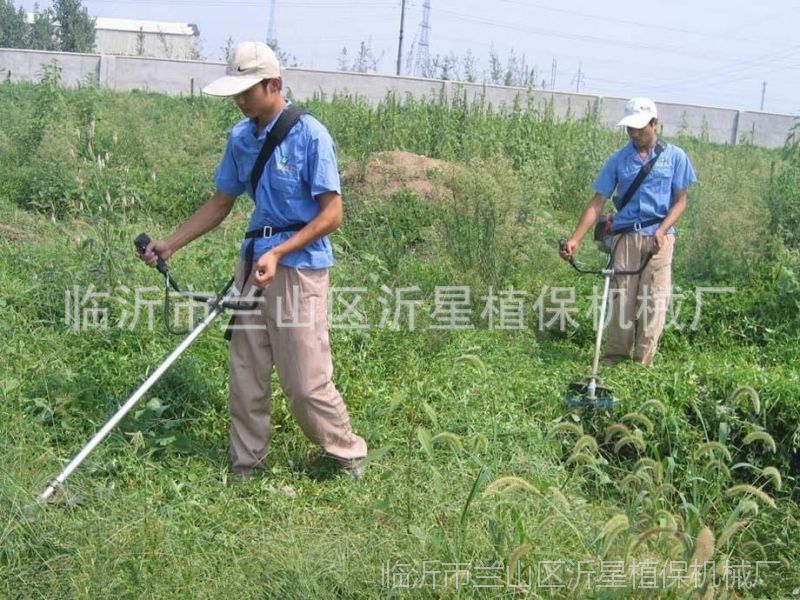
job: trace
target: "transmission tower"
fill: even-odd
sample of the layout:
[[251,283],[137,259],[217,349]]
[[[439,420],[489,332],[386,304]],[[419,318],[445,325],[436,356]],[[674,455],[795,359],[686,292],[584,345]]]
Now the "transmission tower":
[[429,76],[430,64],[429,50],[430,38],[430,9],[431,7],[430,0],[425,0],[423,7],[423,17],[421,22],[416,55],[415,75],[423,77]]
[[276,0],[270,0],[270,6],[268,27],[267,36],[267,44],[274,47],[277,42],[277,38],[275,24],[275,8]]

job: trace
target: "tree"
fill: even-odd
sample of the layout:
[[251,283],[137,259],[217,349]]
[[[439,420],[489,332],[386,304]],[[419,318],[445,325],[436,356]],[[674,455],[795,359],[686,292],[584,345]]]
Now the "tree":
[[473,82],[477,81],[477,75],[476,71],[477,65],[477,60],[469,48],[463,60],[464,76],[467,82]]
[[506,71],[503,77],[503,85],[508,86],[513,86],[518,84],[517,77],[519,70],[519,66],[514,49],[512,48],[508,57]]
[[452,51],[449,55],[445,56],[436,55],[431,62],[431,75],[443,80],[460,80],[459,63],[459,59]]
[[300,66],[297,57],[280,47],[277,40],[268,40],[266,43],[273,51],[278,59],[281,68],[286,67],[296,67]]
[[15,48],[23,48],[27,46],[28,36],[28,26],[24,9],[21,7],[17,10],[14,6],[12,0],[0,0],[0,47]]
[[372,49],[371,40],[368,42],[361,41],[358,53],[350,63],[348,56],[347,48],[343,47],[342,51],[338,60],[339,70],[364,73],[377,71],[377,65],[383,55],[383,53],[377,58]]
[[342,48],[339,58],[337,59],[338,67],[338,71],[350,71],[349,65],[349,61],[348,54],[346,46]]
[[536,67],[529,68],[524,53],[521,59],[517,58],[514,49],[512,48],[508,57],[506,71],[504,76],[503,83],[506,86],[535,87],[536,73]]
[[53,51],[58,49],[58,41],[56,37],[56,28],[54,22],[52,13],[49,8],[39,13],[38,5],[34,5],[34,22],[30,25],[28,47],[33,49]]
[[140,27],[137,36],[137,47],[136,52],[137,56],[144,56],[145,52],[145,35],[142,27]]
[[489,64],[489,82],[493,84],[503,84],[503,68],[499,57],[493,45],[490,47]]
[[226,40],[224,45],[221,49],[223,52],[224,59],[226,63],[230,61],[233,51],[235,45],[233,39],[230,35]]
[[58,23],[57,36],[59,50],[67,52],[93,52],[95,45],[95,19],[90,17],[86,8],[82,7],[81,0],[54,0],[54,7],[55,18]]

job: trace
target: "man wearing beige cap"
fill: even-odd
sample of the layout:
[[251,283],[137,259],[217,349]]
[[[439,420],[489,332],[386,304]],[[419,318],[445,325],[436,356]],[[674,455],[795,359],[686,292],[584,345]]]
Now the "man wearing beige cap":
[[334,262],[328,234],[341,225],[343,210],[335,146],[326,128],[317,120],[293,107],[281,96],[282,82],[278,59],[266,44],[246,41],[234,48],[224,76],[203,88],[205,94],[232,97],[246,118],[233,127],[215,177],[216,190],[209,200],[169,237],[151,243],[142,258],[153,265],[158,257],[164,259],[224,221],[238,196],[246,191],[255,203],[236,271],[236,286],[243,296],[251,296],[255,286],[262,291],[256,311],[238,311],[230,325],[230,468],[233,480],[246,480],[257,470],[265,470],[271,433],[271,371],[275,366],[291,412],[307,437],[324,449],[326,455],[356,479],[363,473],[360,461],[367,454],[366,442],[352,431],[346,406],[332,381],[332,363],[327,326],[328,269]]
[[[671,290],[671,268],[675,235],[675,225],[686,208],[688,187],[697,180],[692,164],[683,149],[657,139],[658,118],[656,105],[648,98],[633,98],[626,103],[624,118],[617,125],[626,127],[630,142],[607,160],[594,183],[594,195],[582,213],[575,231],[559,253],[566,260],[573,256],[585,234],[594,228],[607,200],[613,196],[617,211],[608,230],[613,236],[614,269],[636,270],[649,252],[652,258],[640,275],[615,277],[606,347],[603,362],[608,365],[630,358],[647,366],[652,362],[664,327],[668,302]],[[633,183],[639,177],[638,185]]]

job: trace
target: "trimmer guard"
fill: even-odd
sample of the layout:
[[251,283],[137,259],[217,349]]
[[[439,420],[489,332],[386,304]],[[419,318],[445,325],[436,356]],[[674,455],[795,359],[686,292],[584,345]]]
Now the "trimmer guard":
[[591,397],[589,393],[589,380],[582,382],[574,382],[570,384],[564,398],[564,405],[569,408],[594,408],[604,410],[614,409],[620,402],[614,397],[612,389],[601,385],[599,380],[597,380],[594,397]]

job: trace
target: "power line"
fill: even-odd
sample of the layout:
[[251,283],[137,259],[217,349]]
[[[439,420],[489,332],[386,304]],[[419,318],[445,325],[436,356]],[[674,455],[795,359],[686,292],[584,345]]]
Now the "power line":
[[[310,42],[360,42],[365,41],[364,36],[355,35],[350,36],[336,36],[326,37],[312,36],[305,38],[294,38],[298,40]],[[369,36],[369,42],[394,42],[396,38],[393,36],[377,36],[379,37]]]
[[[253,0],[87,0],[92,3],[103,4],[122,4],[137,5],[148,4],[190,6],[217,6],[221,7],[242,6],[249,6],[263,8],[265,2]],[[356,5],[360,4],[357,0],[343,1],[342,0],[329,2],[309,0],[302,0],[290,3],[292,8],[330,8],[353,9]],[[389,4],[375,6],[376,2],[364,2],[369,7],[395,10],[397,2],[393,1]]]
[[720,34],[713,34],[702,31],[661,25],[655,24],[651,22],[642,22],[627,20],[616,17],[611,17],[596,14],[553,7],[536,3],[532,3],[527,1],[511,0],[495,0],[498,2],[529,8],[535,8],[558,13],[581,17],[597,21],[604,21],[619,25],[628,25],[645,28],[649,31],[656,30],[666,31],[676,33],[687,34],[714,39],[723,39],[727,41],[733,41],[759,44],[763,44],[763,40],[754,40],[746,38],[741,38]]
[[[774,62],[777,58],[787,58],[795,53],[800,52],[800,45],[795,45],[780,51],[774,52],[751,59],[739,61],[738,63],[709,71],[703,71],[687,78],[672,80],[666,80],[651,79],[650,81],[659,82],[654,86],[657,90],[666,87],[692,87],[695,85],[706,85],[710,83],[719,83],[719,81],[714,82],[721,77],[723,81],[731,76],[742,72],[742,67],[753,67],[761,64]],[[646,80],[641,83],[649,83]]]
[[[477,16],[460,13],[443,9],[433,9],[439,14],[460,20],[483,25],[490,25],[494,27],[558,38],[610,46],[614,46],[639,50],[646,49],[656,51],[662,54],[672,54],[690,57],[696,59],[696,53],[680,50],[673,47],[648,45],[633,41],[629,42],[581,34],[573,34],[528,26],[505,23]],[[705,59],[713,59],[722,62],[730,62],[736,59],[729,59],[721,57],[706,56]]]

